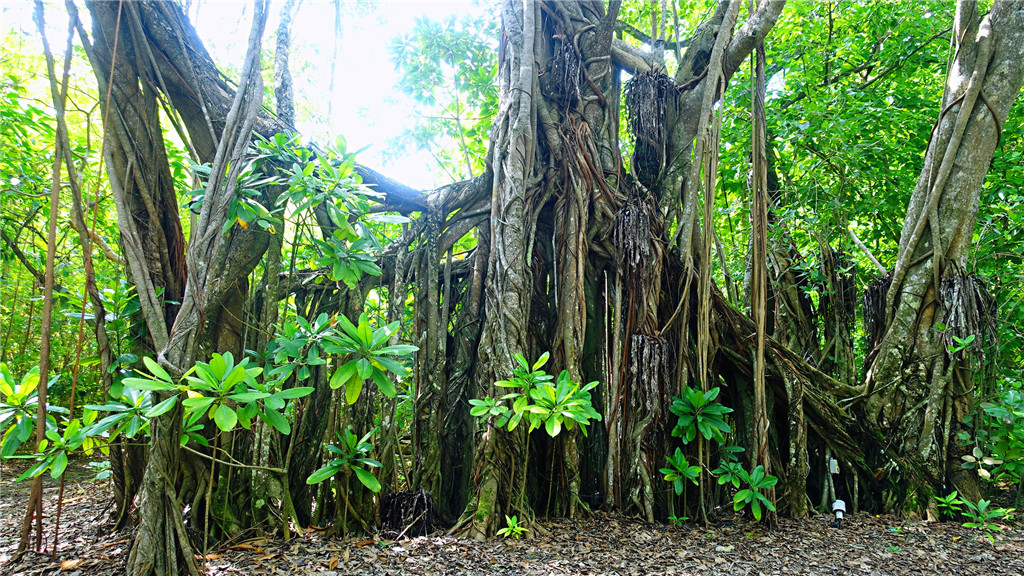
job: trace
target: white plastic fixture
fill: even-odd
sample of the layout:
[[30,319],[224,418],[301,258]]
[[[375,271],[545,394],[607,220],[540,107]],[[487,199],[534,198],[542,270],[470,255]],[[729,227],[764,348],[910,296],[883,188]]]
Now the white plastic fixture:
[[844,501],[840,499],[838,499],[833,502],[832,507],[832,511],[834,515],[834,525],[838,527],[841,523],[845,515],[846,511],[846,505]]

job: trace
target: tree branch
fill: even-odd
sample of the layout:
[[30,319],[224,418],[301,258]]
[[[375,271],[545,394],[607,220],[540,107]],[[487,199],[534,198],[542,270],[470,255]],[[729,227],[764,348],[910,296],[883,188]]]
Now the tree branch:
[[613,39],[611,50],[613,62],[620,67],[634,74],[648,71],[652,68],[650,64],[646,59],[646,55],[634,47],[618,39]]
[[[35,278],[39,285],[45,285],[45,275],[31,264],[24,252],[17,245],[1,228],[0,231],[0,237],[8,246],[17,258],[31,275]],[[58,292],[65,292],[64,287],[56,283],[53,288]]]
[[[615,31],[625,33],[645,44],[652,46],[654,42],[650,35],[623,21],[617,21],[615,25]],[[663,42],[663,48],[675,50],[677,46],[680,48],[685,48],[690,44],[690,39],[685,39],[678,42]]]
[[[88,225],[87,227],[90,240],[96,244],[107,259],[119,266],[126,264],[124,260],[121,256],[114,252],[108,243],[92,229],[88,229]],[[73,217],[70,221],[71,226],[77,232],[81,232],[77,222]]]
[[787,0],[766,0],[749,18],[737,33],[727,48],[723,70],[727,81],[759,42],[763,41],[766,36],[776,23]]

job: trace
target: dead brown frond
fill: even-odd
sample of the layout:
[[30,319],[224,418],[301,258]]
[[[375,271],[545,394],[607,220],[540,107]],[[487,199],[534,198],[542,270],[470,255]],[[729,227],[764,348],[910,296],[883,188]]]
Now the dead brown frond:
[[985,284],[980,278],[957,270],[943,279],[940,286],[940,303],[941,309],[938,320],[945,327],[941,334],[943,345],[954,359],[965,360],[970,352],[974,353],[973,358],[975,362],[980,363],[985,359],[985,350],[995,346],[997,342],[997,321],[998,317],[996,302]]
[[581,59],[580,52],[571,39],[567,38],[565,31],[559,25],[559,31],[554,35],[557,45],[554,49],[550,66],[550,90],[561,106],[568,106],[582,99],[580,87],[583,77],[583,65]]
[[666,114],[670,107],[674,107],[678,93],[672,79],[662,72],[642,72],[629,81],[625,88],[625,102],[629,120],[629,126],[635,140],[633,163],[637,178],[647,186],[652,186],[662,171],[664,160]]
[[631,337],[630,356],[630,373],[634,387],[639,393],[639,406],[641,410],[654,416],[654,422],[657,423],[660,419],[661,408],[672,403],[669,391],[669,368],[671,351],[664,338],[634,333]]
[[863,310],[865,335],[868,350],[875,348],[881,341],[884,334],[885,326],[886,300],[893,276],[889,273],[874,279],[865,290],[863,298],[864,305]]

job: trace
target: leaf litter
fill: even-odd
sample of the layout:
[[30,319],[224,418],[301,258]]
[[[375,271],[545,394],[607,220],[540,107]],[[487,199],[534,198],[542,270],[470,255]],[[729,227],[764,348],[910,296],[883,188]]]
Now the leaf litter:
[[[312,528],[288,540],[260,537],[231,542],[206,555],[206,571],[210,576],[351,575],[522,575],[527,576],[624,575],[828,575],[845,574],[875,576],[904,575],[1024,575],[1024,534],[1019,527],[1007,526],[991,544],[982,531],[965,528],[954,522],[934,523],[912,522],[892,516],[848,515],[841,529],[833,527],[821,516],[798,520],[780,517],[778,529],[770,530],[740,515],[726,514],[706,529],[696,523],[675,527],[597,512],[580,519],[541,521],[545,534],[524,540],[498,539],[482,542],[449,536],[439,530],[428,536],[394,538],[399,532],[345,540],[324,537],[324,531]],[[0,575],[29,576],[58,574],[107,576],[122,575],[130,544],[130,531],[109,533],[110,493],[106,485],[88,481],[84,464],[69,467],[71,477],[66,486],[58,552],[51,562],[57,483],[45,477],[45,554],[31,553],[14,562],[29,483],[13,483],[15,476],[6,465],[0,480]]]

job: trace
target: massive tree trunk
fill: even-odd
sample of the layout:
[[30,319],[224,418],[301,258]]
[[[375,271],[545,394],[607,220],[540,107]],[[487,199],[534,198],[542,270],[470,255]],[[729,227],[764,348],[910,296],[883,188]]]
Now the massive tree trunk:
[[[496,395],[492,382],[510,374],[513,353],[533,357],[551,350],[555,371],[566,369],[575,380],[599,378],[609,387],[604,393],[608,465],[591,466],[590,474],[604,468],[605,502],[615,508],[638,510],[652,519],[664,509],[654,484],[671,427],[667,407],[682,381],[669,374],[675,349],[686,355],[690,305],[666,340],[667,321],[678,316],[677,302],[690,298],[688,271],[680,275],[679,265],[694,266],[692,239],[697,232],[697,196],[689,158],[702,113],[706,118],[732,73],[778,18],[783,2],[766,2],[734,38],[731,29],[740,3],[722,2],[713,19],[699,29],[675,81],[665,76],[658,54],[642,54],[612,36],[620,3],[580,2],[511,2],[504,4],[500,68],[500,114],[493,131],[490,160],[493,176],[489,227],[489,259],[483,286],[484,321],[476,362],[477,397]],[[580,505],[580,449],[574,436],[553,443],[488,427],[478,437],[476,488],[457,531],[475,536],[492,535],[504,514],[532,515],[531,499],[545,493],[562,503],[559,512],[572,516]],[[637,136],[636,181],[625,175],[618,150],[618,70],[622,68],[645,76],[633,93],[633,129],[648,129]],[[602,330],[604,366],[585,367],[582,356],[588,328]],[[676,215],[681,239],[673,259],[668,253],[663,210]],[[537,467],[558,471],[550,486],[536,485],[528,470]],[[587,286],[604,286],[604,306],[587,306]],[[712,48],[721,31],[720,43],[712,75],[707,72]],[[543,449],[544,459],[530,464],[529,445]],[[689,373],[679,357],[678,373]],[[674,261],[672,273],[662,267]],[[692,186],[682,193],[687,177]]]
[[[920,494],[896,494],[892,502],[904,502],[912,508],[923,509],[936,492],[955,490],[977,499],[977,480],[973,472],[960,469],[961,457],[965,449],[956,443],[956,434],[965,429],[963,418],[971,413],[974,388],[972,365],[985,346],[984,316],[994,312],[986,308],[985,287],[965,273],[982,185],[1010,108],[1024,81],[1024,1],[996,1],[988,15],[980,15],[978,3],[962,2],[957,8],[950,65],[940,111],[925,156],[920,178],[911,198],[900,241],[899,253],[886,300],[882,341],[869,357],[866,412],[882,434],[889,438],[899,454],[915,462],[911,469],[898,469],[889,465],[883,469],[898,487],[923,486]],[[958,344],[973,336],[968,347]]]
[[[175,191],[163,143],[156,90],[168,91],[164,73],[156,66],[146,22],[170,7],[166,4],[117,4],[94,2],[88,5],[93,14],[95,44],[90,47],[84,30],[80,30],[102,91],[109,88],[110,104],[104,110],[107,137],[105,149],[122,233],[122,244],[157,358],[173,375],[181,375],[196,359],[205,358],[217,337],[228,334],[218,321],[226,298],[246,292],[235,280],[246,276],[260,256],[261,250],[239,250],[228,258],[232,244],[247,235],[221,232],[262,96],[259,68],[259,45],[265,21],[265,5],[257,2],[250,51],[241,79],[247,90],[237,95],[216,136],[207,113],[204,137],[192,139],[205,144],[198,153],[214,162],[201,213],[191,232],[191,245],[186,256]],[[129,574],[199,573],[182,518],[181,501],[188,501],[189,494],[181,494],[182,458],[179,446],[181,411],[178,407],[151,422],[152,447],[141,489],[140,512],[141,522],[129,558]],[[177,25],[179,47],[184,37],[180,19],[169,22]],[[157,29],[165,33],[176,29],[165,22]]]

